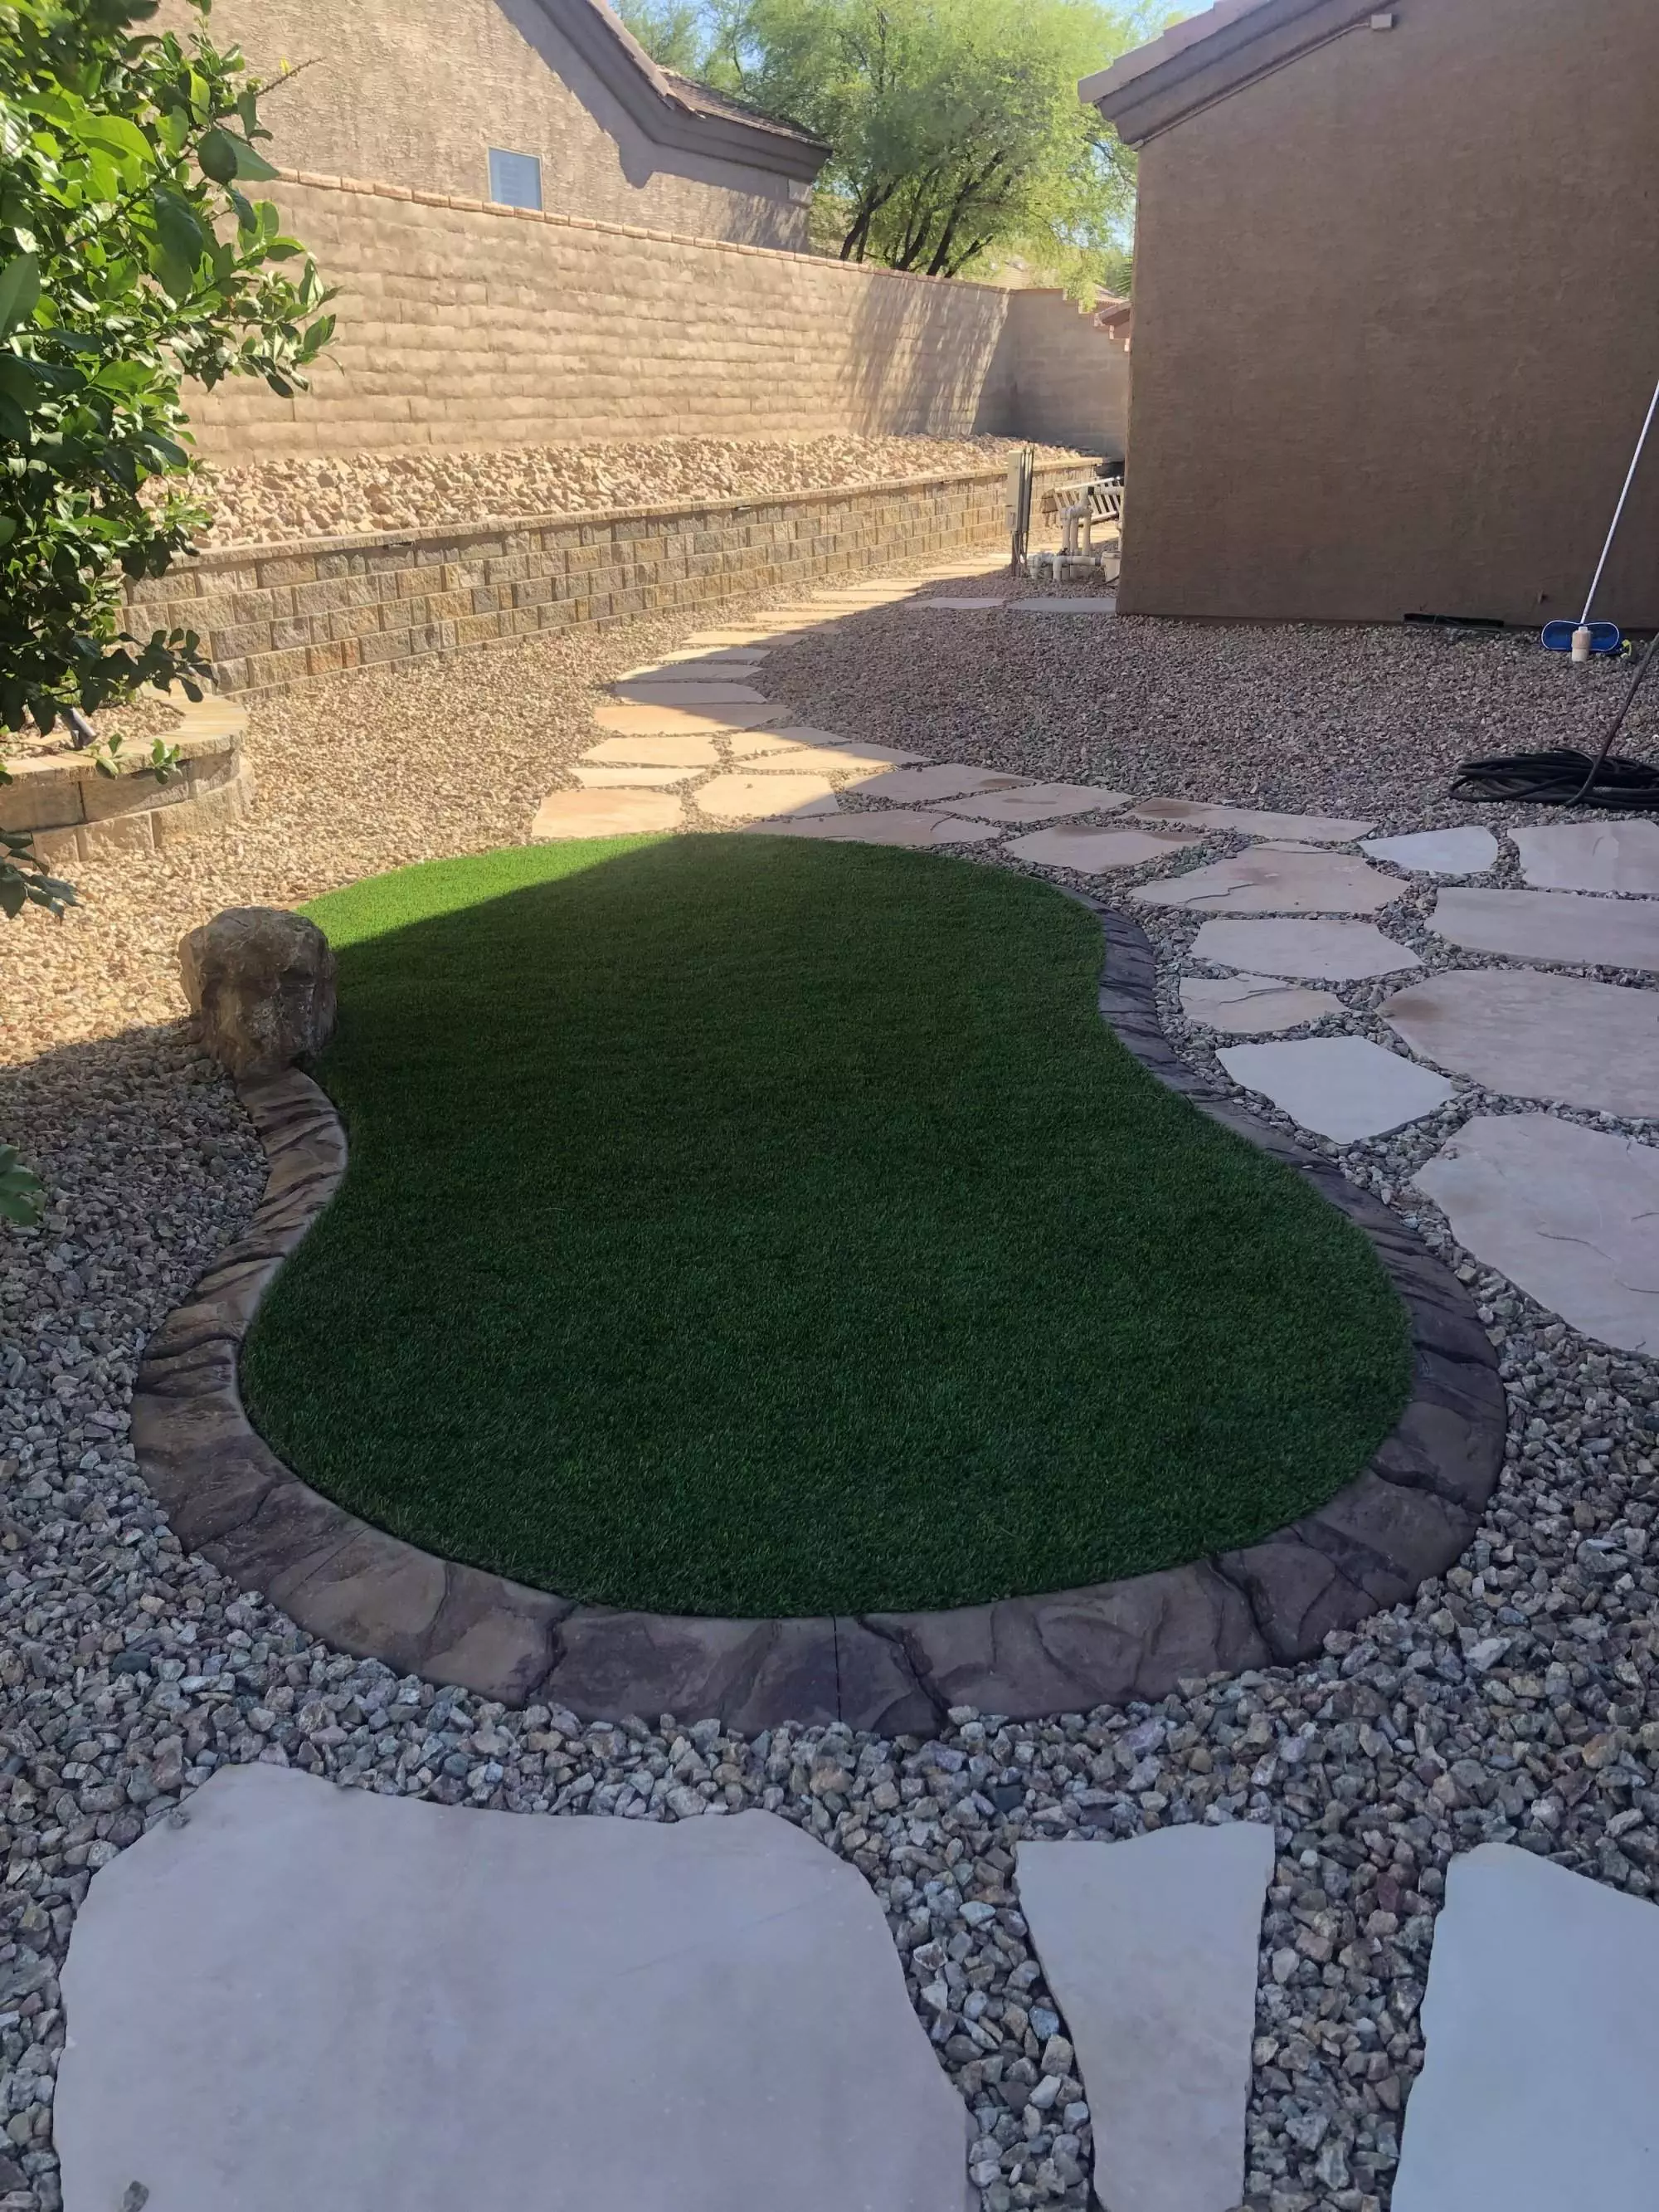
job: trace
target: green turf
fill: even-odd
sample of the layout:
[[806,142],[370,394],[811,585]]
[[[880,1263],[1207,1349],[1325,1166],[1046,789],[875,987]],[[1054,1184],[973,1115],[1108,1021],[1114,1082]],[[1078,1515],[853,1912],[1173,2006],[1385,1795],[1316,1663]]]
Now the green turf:
[[947,1606],[1142,1572],[1255,1537],[1322,1501],[1356,1474],[1399,1415],[1408,1386],[1406,1313],[1365,1241],[1299,1179],[1161,1088],[1109,1034],[1095,1007],[1103,940],[1091,916],[1048,887],[980,864],[858,846],[710,836],[526,848],[407,870],[319,900],[312,909],[340,953],[341,1027],[319,1071],[350,1132],[344,1188],[282,1274],[245,1349],[244,1382],[253,1419],[289,1463],[341,1503],[427,1547],[585,1599],[673,1611],[761,1614]]

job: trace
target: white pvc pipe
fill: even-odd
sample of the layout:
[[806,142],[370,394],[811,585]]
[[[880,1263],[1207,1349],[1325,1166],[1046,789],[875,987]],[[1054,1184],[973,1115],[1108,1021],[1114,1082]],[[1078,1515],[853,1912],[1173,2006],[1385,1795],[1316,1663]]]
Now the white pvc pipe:
[[[1593,605],[1656,414],[1659,412],[1659,385],[1656,385],[1654,393],[1638,441],[1583,609],[1579,625],[1581,631],[1588,627]],[[1579,658],[1577,638],[1574,639],[1574,658]]]

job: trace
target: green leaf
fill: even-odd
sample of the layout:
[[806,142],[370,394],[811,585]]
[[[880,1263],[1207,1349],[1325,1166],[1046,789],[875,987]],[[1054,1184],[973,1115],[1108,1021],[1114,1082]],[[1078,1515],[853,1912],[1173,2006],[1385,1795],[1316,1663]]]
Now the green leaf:
[[160,187],[150,195],[156,231],[164,258],[192,273],[207,246],[207,234],[193,208],[182,195],[168,188]]
[[17,403],[0,392],[0,436],[18,444],[27,444],[30,440],[31,428],[28,417]]
[[236,160],[236,175],[252,182],[270,180],[281,173],[246,140],[228,132],[222,132],[234,149]]
[[31,318],[40,296],[40,273],[38,256],[31,252],[17,256],[0,269],[0,337],[3,337]]
[[238,149],[231,136],[222,129],[215,128],[205,134],[198,148],[198,160],[204,173],[214,181],[222,185],[228,185],[238,174]]
[[155,159],[155,149],[138,126],[125,117],[115,115],[98,115],[80,125],[76,134],[84,144],[98,146],[125,163],[137,162],[148,167]]
[[0,548],[3,548],[16,535],[17,523],[14,517],[0,515]]

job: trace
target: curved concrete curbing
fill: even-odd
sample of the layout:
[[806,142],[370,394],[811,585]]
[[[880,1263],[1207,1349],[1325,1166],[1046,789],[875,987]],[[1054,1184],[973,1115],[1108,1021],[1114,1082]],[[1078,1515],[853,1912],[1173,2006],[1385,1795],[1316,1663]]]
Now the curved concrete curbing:
[[182,1542],[281,1607],[306,1631],[355,1653],[511,1705],[556,1701],[586,1718],[711,1715],[736,1730],[836,1720],[884,1735],[933,1733],[955,1705],[1022,1718],[1164,1696],[1182,1679],[1297,1660],[1453,1563],[1472,1540],[1503,1465],[1506,1410],[1495,1354],[1459,1285],[1380,1202],[1208,1085],[1179,1057],[1158,1024],[1152,947],[1134,922],[1088,898],[1108,946],[1098,1002],[1103,1018],[1144,1066],[1214,1119],[1295,1168],[1369,1236],[1410,1312],[1416,1371],[1411,1403],[1365,1471],[1324,1506],[1255,1545],[1161,1572],[1083,1589],[937,1613],[733,1621],[585,1606],[435,1557],[366,1523],[311,1489],[276,1457],[246,1421],[236,1380],[240,1346],[264,1290],[340,1184],[345,1164],[344,1131],[322,1090],[298,1071],[240,1086],[271,1164],[267,1190],[248,1237],[227,1252],[151,1339],[137,1383],[131,1427],[141,1467]]

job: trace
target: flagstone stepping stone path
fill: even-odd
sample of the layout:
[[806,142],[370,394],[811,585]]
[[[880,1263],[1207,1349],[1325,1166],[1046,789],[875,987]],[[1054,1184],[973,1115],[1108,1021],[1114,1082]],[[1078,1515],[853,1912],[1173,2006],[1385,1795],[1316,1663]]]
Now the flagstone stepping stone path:
[[1218,978],[1188,975],[1181,983],[1182,1009],[1191,1017],[1218,1030],[1237,1035],[1261,1035],[1280,1031],[1346,1012],[1341,1000],[1335,994],[1286,985],[1273,978],[1246,974]]
[[1361,840],[1361,849],[1373,858],[1407,871],[1434,876],[1465,876],[1485,872],[1495,866],[1501,854],[1498,842],[1489,830],[1478,827],[1463,827]]
[[1418,1173],[1414,1185],[1439,1204],[1461,1245],[1584,1334],[1620,1349],[1659,1358],[1659,1147],[1540,1113],[1473,1117]]
[[1100,830],[1063,823],[1012,840],[1004,848],[1009,854],[1033,863],[1086,873],[1138,866],[1168,858],[1201,842],[1196,838],[1131,829]]
[[1322,843],[1342,844],[1355,842],[1376,828],[1372,821],[1267,811],[1183,800],[1153,799],[1137,805],[1133,810],[1139,817],[1199,828],[1235,831],[1242,835],[1293,841],[1302,844]]
[[[981,853],[1062,878],[1123,878],[1175,969],[1173,1001],[1222,1079],[1265,1097],[1297,1125],[1334,1146],[1363,1145],[1417,1123],[1464,1094],[1477,1115],[1486,1097],[1659,1120],[1659,992],[1547,973],[1565,964],[1659,975],[1659,824],[1644,819],[1590,820],[1510,829],[1527,889],[1446,882],[1498,869],[1506,849],[1492,829],[1477,823],[1388,835],[1376,821],[1110,790],[1085,783],[1042,783],[974,763],[941,762],[796,722],[763,696],[761,663],[768,653],[871,608],[1109,614],[1102,596],[1050,599],[949,588],[961,563],[913,582],[842,587],[746,624],[694,633],[684,647],[620,679],[594,720],[605,732],[574,770],[587,790],[550,794],[532,835],[558,837],[738,824],[763,834]],[[1607,1341],[1632,1348],[1623,1290],[1592,1286],[1614,1264],[1597,1197],[1605,1178],[1567,1164],[1575,1138],[1539,1135],[1542,1182],[1531,1212],[1514,1198],[1510,1245],[1528,1284],[1555,1285],[1584,1329],[1601,1313]],[[1443,1192],[1493,1267],[1500,1240],[1488,1224],[1505,1202],[1476,1176],[1496,1174],[1474,1140],[1456,1163],[1448,1151],[1421,1186],[1429,1199]],[[1539,1259],[1581,1216],[1588,1283]],[[1598,1132],[1631,1153],[1627,1187],[1637,1189],[1657,1149]],[[1143,1012],[1108,988],[1109,1011],[1125,1035],[1147,1028]],[[1406,904],[1413,880],[1437,885],[1427,933]],[[1284,1037],[1312,1023],[1348,1024],[1347,1035]],[[1379,1010],[1366,987],[1401,979]],[[1511,965],[1450,964],[1470,952]],[[1186,1063],[1148,1031],[1147,1047]]]
[[1233,920],[1206,921],[1194,941],[1191,956],[1197,960],[1276,976],[1333,981],[1364,980],[1421,966],[1418,956],[1372,924],[1352,921]]
[[1244,2194],[1246,2122],[1263,1906],[1276,1856],[1272,1827],[1243,1821],[1168,1828],[1121,1842],[1020,1842],[1016,1851],[1019,1900],[1046,1976],[1069,2027],[1093,2124],[1095,2197],[1113,2212],[1232,2212]]
[[1627,1895],[1510,1844],[1486,1844],[1454,1862],[1436,1927],[1422,2015],[1427,2062],[1411,2094],[1392,2202],[1395,2212],[1471,2212],[1475,2206],[1511,2212],[1556,2212],[1579,2203],[1600,2212],[1653,2212],[1659,2188],[1659,1913],[1650,1901]]
[[1659,903],[1559,891],[1452,888],[1439,893],[1431,925],[1437,933],[1463,948],[1553,963],[1659,971]]
[[1301,1126],[1341,1143],[1375,1136],[1436,1111],[1455,1095],[1452,1083],[1361,1036],[1342,1036],[1238,1046],[1224,1048],[1217,1056],[1236,1083],[1268,1097]]
[[1578,823],[1516,829],[1512,834],[1520,856],[1522,878],[1529,886],[1583,892],[1659,895],[1659,824],[1643,819],[1617,820],[1597,818]]
[[1368,915],[1400,901],[1407,887],[1400,881],[1355,856],[1294,845],[1263,844],[1157,883],[1140,886],[1133,895],[1142,903],[1231,915],[1295,914]]
[[968,2117],[917,2020],[879,1903],[862,1875],[799,1829],[765,1811],[684,1821],[521,1818],[337,1787],[295,1770],[258,1765],[228,1767],[193,1795],[183,1820],[156,1827],[99,1874],[77,1921],[62,1984],[68,2028],[54,2110],[67,2212],[111,2212],[148,2201],[162,2212],[295,2212],[297,2207],[538,2208],[539,2212],[711,2212],[782,2204],[801,2212],[968,2212]]
[[1472,1078],[1493,1092],[1634,1117],[1659,1117],[1659,992],[1520,969],[1460,969],[1437,975],[1394,994],[1382,1006],[1383,1018],[1410,1048],[1436,1066]]

